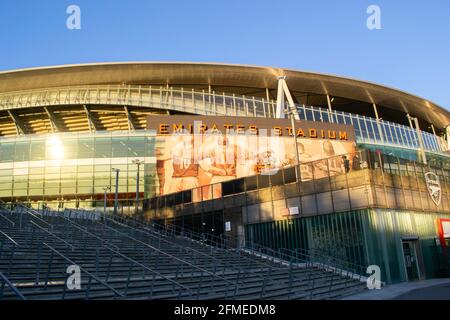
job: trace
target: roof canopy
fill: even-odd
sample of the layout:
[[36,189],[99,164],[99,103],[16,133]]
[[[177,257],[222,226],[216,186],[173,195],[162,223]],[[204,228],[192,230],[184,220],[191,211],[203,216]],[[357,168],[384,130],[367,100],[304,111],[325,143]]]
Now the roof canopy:
[[319,94],[327,94],[381,105],[413,115],[428,121],[438,128],[443,128],[450,124],[450,114],[447,110],[428,100],[391,88],[372,83],[330,75],[267,67],[205,63],[171,62],[129,62],[125,63],[104,63],[60,66],[16,70],[0,72],[0,92],[6,92],[53,87],[126,83],[153,84],[233,86],[240,87],[277,89],[277,76],[287,76],[287,82],[291,91],[305,92]]

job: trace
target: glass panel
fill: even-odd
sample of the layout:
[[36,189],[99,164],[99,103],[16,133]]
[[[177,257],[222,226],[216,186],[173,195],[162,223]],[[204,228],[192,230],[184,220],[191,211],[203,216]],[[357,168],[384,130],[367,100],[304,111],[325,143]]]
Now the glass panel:
[[322,121],[325,122],[330,122],[329,116],[328,112],[322,111],[324,112],[321,112],[322,117]]
[[110,158],[111,156],[111,139],[109,138],[96,138],[95,140],[95,144],[94,157],[97,158]]
[[38,160],[44,160],[45,158],[45,141],[43,140],[32,140],[30,144],[30,159],[31,161]]
[[14,155],[14,143],[3,143],[1,144],[0,153],[0,161],[3,162],[8,162],[13,161]]
[[92,138],[81,138],[80,140],[79,138],[78,149],[78,157],[79,159],[88,158],[93,158],[94,154],[94,139]]
[[313,114],[311,110],[310,109],[306,109],[306,120],[311,121],[313,121]]

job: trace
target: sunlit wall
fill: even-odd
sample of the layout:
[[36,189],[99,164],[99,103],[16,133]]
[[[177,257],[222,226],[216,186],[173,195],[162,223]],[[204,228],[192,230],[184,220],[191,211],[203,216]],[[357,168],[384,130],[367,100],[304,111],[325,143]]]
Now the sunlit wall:
[[96,207],[104,207],[104,187],[111,187],[107,192],[109,201],[108,206],[112,205],[115,188],[115,173],[111,168],[120,169],[119,180],[119,197],[122,207],[133,206],[136,195],[136,187],[137,167],[132,161],[136,159],[144,162],[140,169],[140,193],[143,197],[152,195],[155,189],[154,180],[156,161],[154,155],[155,133],[150,131],[132,132],[69,133],[48,135],[31,135],[0,139],[0,199],[4,201],[29,201],[35,206],[45,204],[51,207],[81,207],[85,208]]

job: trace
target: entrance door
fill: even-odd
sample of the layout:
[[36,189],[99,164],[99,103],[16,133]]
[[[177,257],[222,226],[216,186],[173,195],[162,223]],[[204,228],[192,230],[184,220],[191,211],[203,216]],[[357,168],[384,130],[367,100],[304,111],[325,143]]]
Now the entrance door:
[[402,240],[402,243],[404,258],[405,265],[408,281],[419,280],[418,258],[417,257],[416,246],[417,240]]

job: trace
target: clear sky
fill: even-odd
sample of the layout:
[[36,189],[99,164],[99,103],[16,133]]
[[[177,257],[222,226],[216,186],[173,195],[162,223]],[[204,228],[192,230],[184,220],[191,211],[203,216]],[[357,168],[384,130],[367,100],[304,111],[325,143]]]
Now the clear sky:
[[[123,61],[196,61],[247,64],[281,67],[341,75],[391,86],[429,99],[450,109],[450,0],[444,0],[283,0],[108,0],[0,0],[0,70],[40,66],[94,62]],[[81,8],[81,30],[70,30],[66,27],[67,7],[73,3]],[[366,27],[367,7],[373,3],[381,8],[381,30],[370,30]]]

